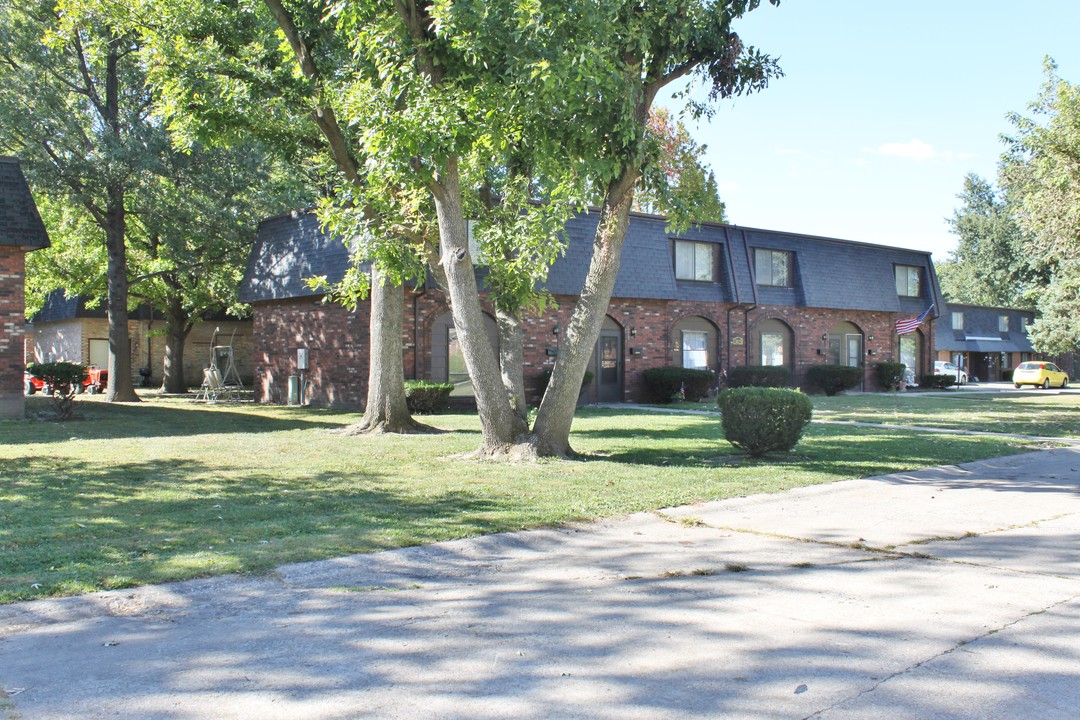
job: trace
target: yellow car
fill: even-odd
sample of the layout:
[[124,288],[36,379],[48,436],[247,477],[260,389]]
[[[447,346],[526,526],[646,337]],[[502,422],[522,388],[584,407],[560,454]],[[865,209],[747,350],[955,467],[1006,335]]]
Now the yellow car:
[[1069,376],[1053,363],[1046,361],[1030,361],[1021,363],[1013,372],[1013,382],[1015,388],[1019,388],[1023,385],[1030,385],[1037,386],[1047,389],[1052,386],[1067,388],[1069,383]]

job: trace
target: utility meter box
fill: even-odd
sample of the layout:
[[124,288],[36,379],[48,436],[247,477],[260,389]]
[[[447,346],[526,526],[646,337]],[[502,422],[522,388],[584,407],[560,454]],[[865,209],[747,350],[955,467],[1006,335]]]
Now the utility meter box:
[[306,348],[299,348],[297,351],[297,366],[298,370],[304,370],[308,369],[308,352]]

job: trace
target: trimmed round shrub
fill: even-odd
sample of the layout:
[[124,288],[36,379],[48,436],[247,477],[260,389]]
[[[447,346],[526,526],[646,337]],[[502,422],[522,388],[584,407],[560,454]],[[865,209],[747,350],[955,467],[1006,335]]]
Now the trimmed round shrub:
[[728,384],[730,388],[749,387],[785,387],[790,384],[791,372],[786,366],[774,366],[749,365],[733,367],[728,374]]
[[838,365],[815,365],[807,368],[806,381],[809,388],[819,390],[828,396],[833,396],[842,391],[856,387],[862,382],[864,375],[863,368]]
[[643,381],[650,398],[656,403],[670,403],[681,390],[685,400],[695,402],[704,398],[715,383],[715,374],[711,371],[669,366],[670,367],[651,368],[643,371]]
[[797,390],[773,388],[737,388],[722,391],[717,398],[725,438],[733,445],[745,451],[753,457],[760,457],[771,451],[788,451],[795,447],[812,416],[813,405],[809,397]]
[[906,369],[906,364],[898,362],[881,362],[876,366],[877,378],[879,385],[886,390],[895,390],[899,388],[899,384],[903,380]]
[[404,384],[406,403],[410,413],[429,414],[441,411],[448,407],[450,395],[454,387],[453,383],[436,382],[425,380],[406,380]]

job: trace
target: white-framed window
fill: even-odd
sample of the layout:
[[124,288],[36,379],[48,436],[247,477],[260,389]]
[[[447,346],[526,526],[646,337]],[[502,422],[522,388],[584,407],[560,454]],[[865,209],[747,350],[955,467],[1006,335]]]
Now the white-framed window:
[[953,331],[963,331],[964,327],[964,313],[962,312],[953,311],[951,314],[951,326]]
[[466,222],[469,254],[474,265],[487,265],[486,258],[481,250],[478,237],[475,235],[476,231],[477,221],[473,219],[467,219]]
[[899,296],[910,297],[921,297],[920,270],[917,266],[895,265],[895,273],[896,291]]
[[999,331],[1001,333],[1009,333],[1009,317],[1006,315],[1000,315],[998,319]]
[[715,264],[713,244],[676,240],[675,244],[675,279],[708,282],[714,281],[714,270]]
[[682,367],[692,369],[708,369],[708,333],[704,331],[696,331],[684,330],[682,334]]
[[776,332],[762,332],[760,336],[761,348],[761,364],[767,366],[781,366],[785,364],[784,351],[784,337],[782,333]]
[[784,287],[791,287],[791,264],[792,252],[763,249],[758,248],[754,250],[756,281],[758,285]]

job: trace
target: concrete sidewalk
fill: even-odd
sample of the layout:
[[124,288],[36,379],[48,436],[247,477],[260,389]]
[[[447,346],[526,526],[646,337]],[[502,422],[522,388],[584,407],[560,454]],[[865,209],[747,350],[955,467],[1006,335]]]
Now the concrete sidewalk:
[[1080,694],[1080,450],[1069,448],[675,509],[573,528],[508,534],[285,567],[272,578],[220,578],[0,607],[0,687],[0,718],[262,719],[429,718],[863,718],[1076,718]]

